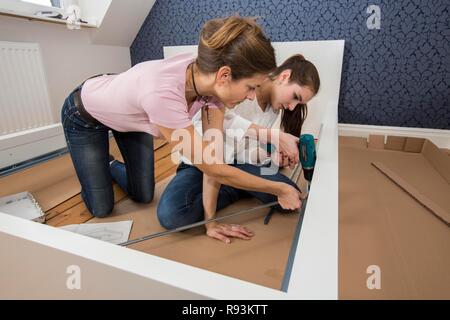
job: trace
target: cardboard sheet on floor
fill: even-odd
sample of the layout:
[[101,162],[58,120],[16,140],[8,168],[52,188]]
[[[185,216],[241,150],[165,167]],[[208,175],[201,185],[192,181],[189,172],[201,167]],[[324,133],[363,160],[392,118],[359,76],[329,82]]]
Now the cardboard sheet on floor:
[[[237,239],[233,239],[231,244],[225,244],[217,240],[207,237],[203,227],[200,227],[183,232],[173,234],[132,245],[129,248],[225,275],[276,289],[281,288],[283,278],[296,227],[299,219],[299,213],[287,214],[275,214],[268,225],[263,224],[264,217],[269,209],[263,209],[224,221],[224,223],[241,223],[256,233],[253,239],[248,241]],[[96,218],[89,220],[89,223],[108,222],[126,220],[133,220],[133,226],[129,238],[133,239],[165,230],[158,222],[156,215],[156,207],[162,192],[172,177],[170,177],[157,184],[154,200],[151,204],[138,204],[129,199],[123,200],[115,206],[112,216],[101,219]],[[219,216],[226,215],[241,209],[248,208],[262,204],[254,199],[244,199],[219,212]],[[302,189],[304,185],[303,176],[299,180]]]
[[[384,137],[369,137],[369,144],[365,138],[339,137],[339,298],[344,299],[450,299],[450,227],[428,208],[375,167],[372,162],[381,163],[403,179],[403,183],[413,187],[415,192],[448,213],[450,212],[450,156],[425,139],[388,136],[384,145]],[[379,276],[380,289],[370,288],[377,284],[373,276]],[[380,273],[374,273],[370,266],[378,266]]]

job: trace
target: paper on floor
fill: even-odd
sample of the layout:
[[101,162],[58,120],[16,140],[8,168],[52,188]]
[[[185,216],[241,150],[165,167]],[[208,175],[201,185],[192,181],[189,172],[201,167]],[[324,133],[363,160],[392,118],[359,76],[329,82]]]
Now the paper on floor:
[[28,191],[19,193],[3,197],[0,198],[0,210],[4,213],[16,216],[22,218],[42,223],[45,222],[45,215],[41,208],[32,195]]
[[124,221],[105,223],[100,223],[78,224],[67,225],[59,228],[69,231],[115,244],[119,244],[128,240],[132,225],[134,221],[128,220]]

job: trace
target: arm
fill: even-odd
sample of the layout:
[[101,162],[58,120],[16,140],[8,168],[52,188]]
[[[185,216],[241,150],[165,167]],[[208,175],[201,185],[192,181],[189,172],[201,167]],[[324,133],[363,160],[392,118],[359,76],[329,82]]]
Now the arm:
[[[229,244],[231,241],[229,237],[235,237],[248,240],[253,236],[252,232],[243,226],[225,224],[214,222],[212,222],[205,225],[207,231],[207,235],[211,237],[222,241]],[[203,176],[203,191],[202,195],[205,220],[213,219],[216,215],[217,201],[218,195],[221,185],[216,179],[204,173]],[[204,135],[210,129],[216,129],[222,131],[223,129],[223,112],[213,112],[209,110],[202,109],[202,126]],[[223,160],[223,155],[221,159],[217,158],[216,161],[222,164]],[[223,143],[218,143],[217,148],[223,148]],[[218,158],[222,155],[216,153]]]
[[[214,221],[205,225],[207,234],[208,236],[219,240],[229,244],[232,237],[249,240],[253,237],[254,233],[245,227],[240,225],[218,223]],[[215,179],[203,174],[203,202],[205,213],[205,221],[215,217],[217,204],[217,196],[221,185]]]
[[233,110],[226,112],[225,116],[224,127],[226,133],[228,129],[231,129],[230,134],[231,132],[233,138],[237,138],[238,142],[246,137],[253,139],[265,144],[272,143],[284,155],[288,157],[290,161],[290,165],[295,165],[299,160],[298,146],[299,138],[284,132],[278,129],[271,128],[267,128],[251,122],[238,114]]
[[[217,204],[217,199],[221,184],[221,183],[207,174],[205,172],[203,175],[203,204],[204,208],[205,220],[211,219],[215,217]],[[205,136],[205,133],[210,129],[223,130],[224,110],[216,109],[218,111],[213,111],[208,109],[202,108],[201,113],[203,136]],[[219,155],[217,155],[216,163],[223,163],[223,156],[219,160]],[[217,147],[223,149],[223,141],[222,139]],[[206,225],[207,230],[209,225]]]
[[[197,134],[193,126],[182,129],[170,129],[162,126],[158,126],[161,133],[168,142],[172,141],[172,135],[184,137],[182,145],[187,147],[181,147],[179,151],[186,157],[200,170],[211,177],[216,179],[218,183],[229,185],[241,189],[270,193],[277,196],[279,203],[283,208],[291,210],[299,208],[301,204],[299,197],[299,192],[291,186],[285,183],[275,182],[255,176],[235,168],[222,163],[212,163],[204,160],[203,150],[208,149],[208,144],[202,140],[202,137]],[[219,109],[210,109],[210,112],[224,112]]]
[[299,162],[299,152],[298,148],[299,138],[292,135],[284,132],[278,129],[268,128],[263,127],[259,125],[252,123],[248,129],[245,135],[253,139],[257,139],[261,142],[266,144],[271,143],[276,146],[281,154],[287,156],[289,159],[289,164],[294,165]]

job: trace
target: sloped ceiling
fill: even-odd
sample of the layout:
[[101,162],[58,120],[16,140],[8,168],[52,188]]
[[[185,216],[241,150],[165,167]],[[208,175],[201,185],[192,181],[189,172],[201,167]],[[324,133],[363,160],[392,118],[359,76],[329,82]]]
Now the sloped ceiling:
[[91,34],[93,44],[98,44],[120,46],[130,47],[148,14],[156,1],[157,0],[112,0],[110,5],[102,21],[100,28],[93,30]]

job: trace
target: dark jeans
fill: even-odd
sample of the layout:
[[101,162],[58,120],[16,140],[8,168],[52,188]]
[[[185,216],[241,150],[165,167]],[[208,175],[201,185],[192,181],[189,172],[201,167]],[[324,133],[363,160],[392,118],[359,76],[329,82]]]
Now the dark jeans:
[[[203,174],[200,170],[193,166],[182,163],[178,166],[176,175],[171,181],[164,191],[159,202],[157,210],[157,214],[160,224],[167,229],[172,229],[200,221],[204,219],[204,212],[202,200]],[[254,197],[264,203],[269,203],[277,200],[276,196],[271,194],[238,189],[227,185],[222,185],[219,191],[217,202],[217,211],[222,209],[235,202],[243,198]],[[284,182],[299,189],[297,185],[287,177],[278,172],[272,175],[261,175],[260,171],[260,167],[249,164],[234,164],[233,166],[248,173],[273,181]],[[278,205],[274,208],[279,211],[285,211]]]
[[114,136],[126,164],[116,161],[109,165],[109,128],[103,125],[90,124],[81,117],[76,109],[73,99],[73,93],[81,87],[77,87],[66,99],[61,110],[61,119],[67,144],[81,187],[81,195],[89,211],[96,217],[104,217],[111,213],[114,205],[114,197],[112,185],[113,178],[130,198],[138,202],[148,203],[152,201],[154,193],[154,167],[153,138],[150,134],[139,132],[119,132],[112,130]]

